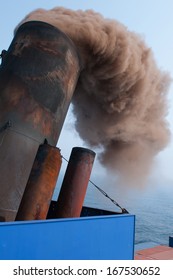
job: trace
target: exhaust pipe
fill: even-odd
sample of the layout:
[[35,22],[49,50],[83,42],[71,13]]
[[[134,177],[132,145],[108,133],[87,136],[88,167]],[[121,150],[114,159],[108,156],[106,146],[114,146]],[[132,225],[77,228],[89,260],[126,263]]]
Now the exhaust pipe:
[[39,146],[46,138],[51,146],[55,146],[59,137],[62,126],[79,76],[80,66],[78,55],[74,45],[70,39],[61,31],[47,23],[36,21],[31,21],[20,26],[7,52],[2,52],[2,63],[0,67],[0,220],[11,221],[15,219],[18,208]]
[[16,221],[33,220],[42,220],[46,219],[52,197],[59,173],[62,161],[59,148],[54,147],[47,144],[42,144],[44,145],[40,145],[29,177],[19,208],[16,218]]
[[72,149],[72,150],[67,168],[62,185],[56,206],[55,207],[55,217],[57,218],[80,217],[81,212],[86,192],[90,177],[95,156],[95,152],[91,150],[84,148],[76,147]]

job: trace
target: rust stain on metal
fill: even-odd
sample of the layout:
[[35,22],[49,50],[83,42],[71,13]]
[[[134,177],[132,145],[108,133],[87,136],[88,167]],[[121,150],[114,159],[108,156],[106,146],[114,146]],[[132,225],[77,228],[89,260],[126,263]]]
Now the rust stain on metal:
[[[71,40],[62,32],[46,23],[38,22],[28,22],[20,26],[6,55],[0,71],[2,79],[0,78],[2,85],[6,81],[6,85],[1,87],[2,95],[4,95],[6,100],[5,113],[15,110],[23,120],[34,126],[38,130],[47,138],[51,144],[56,144],[55,137],[52,133],[55,130],[60,132],[78,78],[80,66],[78,56]],[[52,127],[56,124],[56,128]]]
[[30,36],[29,35],[22,37],[22,35],[20,39],[20,36],[18,42],[15,43],[14,48],[13,54],[16,56],[21,56],[23,52],[24,48],[28,48],[31,45],[32,41]]
[[55,216],[60,218],[71,217],[79,217],[81,212],[82,207],[86,192],[93,164],[95,156],[94,152],[88,149],[78,147],[74,147],[72,151],[66,172],[64,178],[62,185],[57,203],[55,212]]
[[20,204],[18,212],[15,220],[35,220],[46,219],[47,214],[53,193],[59,173],[62,161],[59,149],[51,146],[47,144],[42,144],[44,145],[40,145],[30,174],[22,200]]

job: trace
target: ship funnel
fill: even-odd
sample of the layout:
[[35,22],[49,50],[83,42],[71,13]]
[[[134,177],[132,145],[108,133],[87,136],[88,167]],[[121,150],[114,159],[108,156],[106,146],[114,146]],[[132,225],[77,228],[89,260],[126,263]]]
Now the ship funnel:
[[44,22],[35,21],[31,21],[23,24],[19,27],[11,44],[7,52],[2,51],[2,63],[0,69],[0,219],[8,221],[14,220],[35,158],[39,145],[46,139],[50,145],[55,146],[57,142],[79,75],[80,69],[80,65],[78,55],[72,41],[62,32],[56,28]]
[[95,152],[89,149],[78,147],[72,148],[72,150],[67,168],[62,185],[56,206],[55,207],[55,217],[57,218],[80,217],[81,212],[86,192],[90,177],[95,156]]

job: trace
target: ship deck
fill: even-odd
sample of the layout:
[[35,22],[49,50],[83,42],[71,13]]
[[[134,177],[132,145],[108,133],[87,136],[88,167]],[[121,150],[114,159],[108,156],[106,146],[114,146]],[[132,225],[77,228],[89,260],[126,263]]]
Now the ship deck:
[[[149,246],[145,246],[147,247],[143,248],[142,249],[142,245],[140,250],[138,246],[136,246],[135,255],[134,259],[137,260],[173,260],[173,248],[163,245],[158,245],[152,244]],[[143,246],[144,247],[145,245]]]

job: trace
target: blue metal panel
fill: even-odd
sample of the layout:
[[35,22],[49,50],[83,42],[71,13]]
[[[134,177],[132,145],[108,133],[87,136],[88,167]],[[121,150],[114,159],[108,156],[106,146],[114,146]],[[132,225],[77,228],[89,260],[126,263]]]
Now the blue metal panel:
[[134,215],[117,215],[93,217],[81,218],[62,219],[41,221],[24,222],[0,223],[0,259],[13,260],[21,259],[25,260],[29,259],[50,260],[67,259],[72,260],[97,259],[95,260],[117,259],[121,260],[126,259],[133,259],[134,253]]

